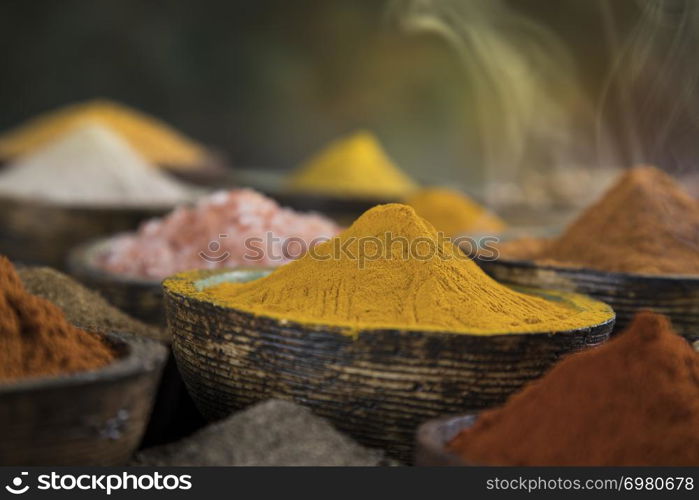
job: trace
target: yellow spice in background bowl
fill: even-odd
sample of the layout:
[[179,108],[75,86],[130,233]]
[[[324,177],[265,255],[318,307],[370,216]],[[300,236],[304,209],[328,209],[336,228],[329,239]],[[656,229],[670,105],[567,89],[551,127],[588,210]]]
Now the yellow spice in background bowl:
[[[200,289],[176,290],[215,304],[281,320],[288,320],[307,325],[330,325],[342,328],[350,335],[363,330],[386,329],[433,331],[486,335],[512,333],[538,333],[574,330],[604,323],[615,317],[610,308],[603,303],[578,295],[547,292],[546,298],[519,292],[502,285],[489,277],[454,245],[438,237],[434,228],[406,205],[390,204],[376,206],[365,213],[348,229],[337,237],[316,246],[314,252],[279,268],[267,276],[248,283],[208,283]],[[166,288],[175,289],[179,283],[176,276],[165,281]]]
[[446,188],[438,188],[426,188],[416,192],[406,198],[405,203],[413,208],[417,214],[431,223],[438,230],[449,236],[454,237],[464,234],[489,233],[499,233],[507,227],[502,219],[474,201],[466,195],[458,191]]
[[406,174],[397,167],[384,150],[374,135],[365,131],[359,131],[347,137],[336,140],[311,158],[292,175],[288,184],[288,191],[346,198],[373,198],[387,200],[400,199],[418,188],[417,184]]
[[31,152],[67,133],[87,123],[98,123],[111,129],[120,135],[137,151],[150,162],[175,169],[197,168],[206,161],[207,154],[204,148],[160,120],[123,105],[106,100],[95,100],[82,103],[74,104],[36,117],[0,136],[0,159],[5,160]]

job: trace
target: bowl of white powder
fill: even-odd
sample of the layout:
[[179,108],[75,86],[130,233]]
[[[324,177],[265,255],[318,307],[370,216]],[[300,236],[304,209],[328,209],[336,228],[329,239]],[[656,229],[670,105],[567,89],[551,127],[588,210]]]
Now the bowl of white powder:
[[36,150],[17,158],[0,170],[0,252],[21,263],[49,265],[60,269],[64,268],[68,252],[75,245],[106,235],[135,228],[144,220],[164,214],[179,205],[190,202],[200,195],[201,191],[170,176],[144,159],[124,139],[108,128],[96,122],[83,125]]

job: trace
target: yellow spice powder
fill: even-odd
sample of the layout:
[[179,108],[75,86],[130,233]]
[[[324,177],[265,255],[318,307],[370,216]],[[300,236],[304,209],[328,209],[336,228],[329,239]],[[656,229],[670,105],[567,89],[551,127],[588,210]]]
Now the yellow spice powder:
[[374,135],[364,130],[347,137],[334,141],[304,164],[290,179],[288,187],[292,192],[312,193],[343,197],[391,199],[399,199],[418,188],[417,184],[396,166],[383,149]]
[[496,215],[486,209],[461,192],[446,188],[427,188],[419,191],[406,198],[405,203],[413,207],[418,215],[426,219],[440,231],[451,237],[455,237],[463,234],[486,233],[497,233],[503,231],[506,226],[505,222]]
[[[515,291],[494,281],[450,243],[438,238],[435,229],[408,206],[397,204],[379,205],[366,212],[348,229],[336,238],[315,247],[315,252],[279,268],[266,277],[246,283],[223,283],[198,291],[180,290],[216,304],[271,317],[307,324],[329,324],[344,327],[348,334],[367,329],[396,328],[483,334],[562,331],[599,324],[613,317],[611,309],[603,303],[581,296],[569,301],[554,293],[547,299]],[[164,285],[172,289],[182,282],[174,277]]]
[[204,148],[181,134],[163,122],[145,114],[116,103],[105,100],[96,100],[72,105],[39,116],[0,136],[0,159],[8,159],[28,153],[87,123],[96,122],[111,129],[121,135],[135,150],[152,163],[177,169],[198,167],[206,160],[206,152]]

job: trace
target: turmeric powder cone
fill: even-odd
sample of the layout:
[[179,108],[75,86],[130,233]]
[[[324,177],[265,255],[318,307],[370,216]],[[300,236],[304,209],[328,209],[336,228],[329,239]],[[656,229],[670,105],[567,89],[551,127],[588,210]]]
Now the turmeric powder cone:
[[366,212],[348,229],[337,237],[319,245],[299,260],[281,267],[268,276],[249,283],[223,283],[194,293],[198,298],[243,311],[304,324],[327,324],[342,327],[350,334],[367,329],[406,329],[478,334],[491,334],[564,331],[600,324],[614,318],[611,310],[600,302],[584,298],[574,307],[554,298],[548,300],[515,291],[491,279],[471,260],[449,241],[440,238],[433,226],[418,216],[412,208],[398,204],[379,205]]
[[287,188],[289,192],[296,193],[332,196],[342,198],[365,198],[383,200],[398,200],[417,189],[417,184],[395,164],[384,150],[374,135],[365,131],[359,131],[352,135],[336,140],[308,160],[290,177]]
[[431,223],[438,230],[443,232],[451,237],[457,237],[464,234],[491,233],[501,233],[506,227],[505,222],[499,217],[474,201],[464,194],[456,190],[445,188],[426,188],[416,192],[406,198],[405,203],[415,209],[416,213]]

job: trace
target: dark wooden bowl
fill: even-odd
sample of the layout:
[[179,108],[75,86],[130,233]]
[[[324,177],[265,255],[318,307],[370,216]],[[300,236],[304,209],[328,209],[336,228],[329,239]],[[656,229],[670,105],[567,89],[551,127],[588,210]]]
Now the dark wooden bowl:
[[45,265],[65,271],[66,260],[69,252],[74,246],[101,236],[134,229],[144,220],[163,215],[174,207],[113,207],[71,207],[55,204],[7,198],[0,198],[0,254],[4,254],[14,261],[29,265]]
[[117,465],[126,463],[139,444],[150,415],[156,389],[166,357],[166,348],[157,342],[145,338],[119,334],[106,334],[105,338],[120,354],[117,361],[99,370],[63,376],[25,379],[0,384],[0,465],[40,465],[44,466],[73,465]]
[[636,312],[645,308],[667,315],[671,320],[676,331],[691,341],[699,339],[699,276],[664,276],[606,272],[588,269],[537,264],[533,262],[499,259],[495,261],[477,260],[483,270],[498,281],[509,284],[528,287],[538,287],[577,293],[588,295],[610,305],[617,314],[615,331],[620,331],[628,325]]
[[201,164],[189,168],[175,167],[168,165],[161,165],[162,170],[179,179],[192,184],[205,187],[219,188],[227,183],[230,171],[228,158],[225,152],[217,149],[208,148],[208,153]]
[[[531,334],[477,335],[419,331],[375,330],[361,331],[355,339],[341,333],[337,327],[322,325],[303,325],[256,315],[217,305],[192,297],[196,290],[225,281],[246,281],[261,276],[262,272],[224,271],[182,272],[164,281],[165,303],[174,354],[184,381],[203,415],[213,420],[262,400],[273,398],[289,399],[304,404],[368,446],[385,449],[392,455],[406,462],[413,459],[414,432],[417,426],[429,418],[497,405],[526,382],[541,376],[561,355],[606,341],[613,326],[614,314],[609,308],[609,321],[572,331]],[[580,296],[564,294],[561,300],[578,301]]]
[[420,425],[416,433],[415,466],[463,466],[472,465],[459,456],[446,449],[447,444],[463,430],[473,425],[477,418],[478,414],[474,412],[463,415],[432,419]]
[[161,326],[165,326],[165,318],[161,280],[143,278],[112,273],[102,269],[97,264],[99,256],[107,250],[116,236],[86,242],[73,248],[68,254],[67,265],[69,273],[88,287],[99,292],[103,297],[113,305],[133,317],[150,324]]

